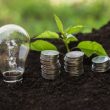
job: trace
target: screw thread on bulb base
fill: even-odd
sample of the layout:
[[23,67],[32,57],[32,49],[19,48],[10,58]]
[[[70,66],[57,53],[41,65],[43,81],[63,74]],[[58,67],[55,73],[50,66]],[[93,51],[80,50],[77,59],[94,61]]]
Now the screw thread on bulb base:
[[3,81],[7,83],[13,83],[20,82],[24,79],[23,78],[22,72],[13,70],[14,71],[7,71],[3,73]]

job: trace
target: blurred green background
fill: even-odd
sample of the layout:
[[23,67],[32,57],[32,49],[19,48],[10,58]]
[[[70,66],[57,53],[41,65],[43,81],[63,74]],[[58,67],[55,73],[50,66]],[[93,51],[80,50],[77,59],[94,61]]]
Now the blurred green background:
[[53,15],[55,14],[59,16],[63,22],[64,23],[64,27],[82,24],[82,25],[87,26],[87,30],[86,28],[85,32],[90,32],[92,28],[96,28],[97,29],[101,27],[103,25],[107,23],[110,19],[110,0],[44,0],[46,1],[40,0],[0,0],[0,26],[11,23],[17,24],[23,26],[30,34],[32,38],[35,35],[37,35],[47,30],[56,31],[58,31],[55,23]]

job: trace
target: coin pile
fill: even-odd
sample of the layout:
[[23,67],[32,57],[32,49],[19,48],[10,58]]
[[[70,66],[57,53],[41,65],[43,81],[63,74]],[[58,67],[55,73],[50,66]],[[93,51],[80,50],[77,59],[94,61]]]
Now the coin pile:
[[92,59],[92,61],[93,65],[92,63],[92,71],[97,72],[105,72],[109,70],[110,68],[110,58],[107,56],[98,56]]
[[74,51],[67,53],[64,58],[65,63],[64,61],[64,67],[65,71],[69,73],[71,77],[72,76],[78,76],[84,72],[83,65],[83,59],[84,53],[80,51]]
[[61,66],[59,60],[59,52],[58,51],[50,50],[44,50],[46,51],[42,51],[41,54],[40,58],[41,66],[42,77],[46,79],[48,79],[52,80],[56,78],[60,73],[60,68]]

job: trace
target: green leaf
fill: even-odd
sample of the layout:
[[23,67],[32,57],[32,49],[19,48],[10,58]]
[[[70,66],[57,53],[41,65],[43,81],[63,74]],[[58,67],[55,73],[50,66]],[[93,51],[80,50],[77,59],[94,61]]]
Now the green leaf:
[[106,51],[105,50],[102,45],[96,42],[90,41],[83,41],[79,43],[77,47],[80,49],[81,49],[81,52],[82,50],[85,54],[86,55],[89,57],[93,54],[102,55],[107,55]]
[[39,51],[48,50],[57,50],[56,46],[53,45],[53,44],[43,40],[38,40],[36,41],[31,43],[31,50]]
[[77,33],[81,32],[84,28],[84,26],[80,25],[76,26],[74,26],[67,29],[66,32],[69,34]]
[[75,42],[79,40],[74,36],[75,35],[69,34],[68,33],[66,41],[68,45],[70,42]]
[[57,33],[49,31],[46,31],[42,33],[35,38],[57,38],[55,39],[59,38],[59,35]]
[[63,27],[63,23],[62,22],[58,16],[54,15],[55,20],[58,28],[61,33],[64,33]]

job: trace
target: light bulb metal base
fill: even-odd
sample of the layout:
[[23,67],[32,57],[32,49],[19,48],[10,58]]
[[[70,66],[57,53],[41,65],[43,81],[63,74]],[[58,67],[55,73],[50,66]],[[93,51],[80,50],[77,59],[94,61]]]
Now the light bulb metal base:
[[22,72],[13,70],[14,71],[7,71],[3,73],[3,81],[9,83],[13,83],[20,82],[24,79],[23,78]]

